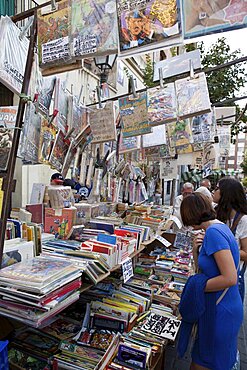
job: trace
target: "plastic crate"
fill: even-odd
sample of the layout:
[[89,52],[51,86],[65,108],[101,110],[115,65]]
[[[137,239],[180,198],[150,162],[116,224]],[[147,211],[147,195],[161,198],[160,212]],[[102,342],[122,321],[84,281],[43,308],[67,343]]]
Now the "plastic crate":
[[9,370],[8,354],[8,350],[7,347],[9,342],[7,340],[5,341],[0,341],[0,370]]

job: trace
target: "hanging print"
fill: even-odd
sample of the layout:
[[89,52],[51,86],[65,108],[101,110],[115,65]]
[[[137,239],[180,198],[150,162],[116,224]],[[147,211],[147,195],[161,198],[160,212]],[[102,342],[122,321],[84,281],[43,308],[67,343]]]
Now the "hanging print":
[[117,28],[116,5],[115,1],[111,0],[71,0],[71,29],[72,51],[73,56],[77,58],[80,57],[87,57],[91,55],[103,55],[116,54],[118,49],[117,38]]
[[90,116],[90,124],[92,132],[93,138],[92,143],[97,143],[101,142],[114,141],[117,137],[116,132],[116,128],[115,111],[114,102],[109,101],[101,108],[95,106],[90,109],[89,118]]
[[14,133],[14,128],[15,126],[18,107],[16,106],[11,106],[7,107],[0,107],[0,170],[6,170],[8,165],[9,155],[11,150]]
[[247,26],[247,4],[246,0],[209,0],[205,1],[191,0],[182,0],[183,25],[185,38],[199,37],[199,36],[242,28]]
[[139,51],[151,50],[160,46],[175,44],[179,42],[179,36],[181,32],[179,1],[173,0],[143,0],[139,1],[121,0],[117,0],[117,9],[119,33],[119,39],[120,51],[124,54],[128,54]]
[[215,132],[215,123],[216,125],[214,112],[212,110],[212,112],[194,117],[193,117],[191,121],[192,123],[192,128],[193,140],[194,144],[206,142],[212,142],[214,138]]
[[169,123],[167,125],[167,131],[169,139],[170,145],[172,147],[178,147],[192,143],[192,134],[190,125],[190,121],[188,119],[186,120],[182,120],[177,122]]
[[152,132],[151,127],[148,121],[147,106],[147,96],[146,92],[141,93],[135,98],[131,96],[124,97],[119,99],[119,105],[120,113],[123,125],[122,132],[124,138],[133,136],[142,135]]
[[164,123],[176,120],[176,99],[175,88],[174,83],[172,83],[167,85],[167,86],[163,88],[159,87],[156,87],[148,89],[148,117],[149,121],[152,126],[156,126]]

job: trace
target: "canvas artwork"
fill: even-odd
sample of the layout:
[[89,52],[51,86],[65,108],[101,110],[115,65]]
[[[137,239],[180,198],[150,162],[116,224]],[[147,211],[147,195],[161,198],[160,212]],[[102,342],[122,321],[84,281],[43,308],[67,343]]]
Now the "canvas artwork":
[[11,106],[7,107],[0,107],[0,171],[1,169],[3,171],[7,169],[9,158],[10,153],[14,134],[14,130],[18,108],[17,106]]
[[147,107],[147,95],[145,91],[144,93],[140,93],[135,99],[132,95],[125,97],[119,99],[119,105],[120,113],[123,125],[122,132],[124,138],[133,136],[142,135],[152,132],[151,127],[148,120]]
[[62,0],[56,4],[57,10],[54,12],[51,11],[51,6],[38,10],[38,40],[40,59],[40,64],[43,66],[60,62],[67,62],[71,57],[70,49],[69,44],[69,22],[70,6],[68,5],[69,1],[67,0]]
[[191,124],[193,139],[194,144],[200,143],[211,142],[214,140],[215,132],[215,123],[216,125],[214,112],[212,110],[212,112],[197,116],[192,118],[191,120]]
[[54,108],[58,110],[58,114],[55,119],[55,123],[56,127],[62,131],[63,133],[67,133],[66,132],[68,121],[69,101],[68,94],[66,90],[66,82],[61,80],[60,78],[57,78],[55,88],[55,95]]
[[39,146],[39,154],[38,156],[39,162],[44,163],[48,163],[52,149],[56,136],[56,129],[54,125],[52,124],[49,125],[48,121],[44,118],[42,118],[41,125],[41,130]]
[[211,106],[209,98],[208,88],[205,73],[199,73],[193,78],[186,78],[175,81],[175,85],[177,98],[178,117],[182,118],[186,118],[201,114],[208,113],[211,111]]
[[155,146],[165,145],[166,143],[166,133],[164,124],[159,126],[156,126],[152,128],[152,133],[147,134],[142,136],[142,140],[143,148],[145,148]]
[[184,34],[184,38],[192,38],[204,35],[246,27],[247,23],[247,4],[245,0],[226,0],[206,1],[200,2],[197,0],[182,0],[182,10]]
[[81,0],[71,0],[71,29],[72,51],[73,56],[77,58],[80,57],[86,57],[94,55],[103,55],[116,54],[118,49],[117,36],[117,28],[116,5],[115,1],[101,0],[93,1]]
[[140,143],[141,139],[140,136],[136,136],[128,137],[124,138],[121,132],[120,136],[119,147],[119,154],[121,154],[133,151],[140,149]]
[[167,86],[163,88],[159,87],[156,87],[148,89],[148,117],[150,124],[154,126],[158,125],[175,120],[176,120],[176,98],[174,82],[166,85]]
[[181,321],[176,319],[173,317],[168,317],[154,313],[151,313],[141,328],[144,331],[149,333],[149,334],[157,336],[162,338],[171,340],[175,340],[177,334],[181,323]]
[[40,93],[38,97],[38,108],[41,113],[47,117],[49,116],[49,111],[52,99],[53,93],[55,86],[56,81],[56,77],[44,77],[43,79]]
[[30,161],[34,163],[38,163],[38,158],[39,146],[41,127],[41,122],[42,116],[36,111],[36,107],[33,103],[29,102],[26,109],[25,117],[20,142],[19,151],[18,155],[26,161]]
[[176,179],[177,177],[178,172],[177,167],[177,159],[167,158],[160,160],[160,178],[162,179],[169,180]]
[[69,104],[69,109],[72,109],[71,120],[69,120],[69,130],[74,129],[73,134],[72,132],[72,137],[76,137],[87,125],[89,122],[89,112],[87,108],[80,103],[78,105],[78,101],[77,97],[73,96],[71,97],[72,101],[72,104]]
[[21,39],[19,38],[21,31],[11,19],[7,16],[1,16],[0,21],[0,43],[1,47],[0,60],[0,81],[6,86],[13,92],[19,95],[21,93],[23,80],[24,80],[24,74],[29,45],[29,41],[25,36]]
[[151,160],[155,160],[159,161],[161,157],[162,158],[169,158],[173,156],[175,156],[175,148],[172,148],[168,145],[162,145],[160,146],[155,146],[147,148],[145,148],[145,156],[150,158]]
[[179,1],[173,0],[143,0],[139,1],[117,0],[117,10],[119,34],[119,38],[120,52],[126,55],[131,53],[141,51],[153,49],[163,45],[163,46],[174,45],[180,41],[179,37],[181,32],[180,13],[180,6]]
[[183,120],[171,123],[166,124],[167,129],[167,133],[169,138],[169,142],[171,147],[182,147],[180,146],[191,144],[193,140],[192,136],[191,125],[190,127],[190,122],[187,118],[187,120]]
[[65,140],[65,136],[63,132],[59,130],[56,136],[56,138],[49,158],[49,162],[53,168],[54,167],[58,172],[61,172],[69,147],[69,143],[70,144],[68,140]]
[[92,132],[93,138],[92,143],[97,143],[102,142],[113,141],[117,139],[116,130],[116,126],[115,111],[114,102],[110,101],[105,103],[101,109],[97,106],[90,107],[89,114],[90,124]]

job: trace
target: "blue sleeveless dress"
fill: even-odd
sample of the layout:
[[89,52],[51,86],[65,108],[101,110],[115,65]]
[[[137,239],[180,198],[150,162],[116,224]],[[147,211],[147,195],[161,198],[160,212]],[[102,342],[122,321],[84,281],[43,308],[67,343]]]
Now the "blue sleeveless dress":
[[[237,349],[238,333],[243,320],[243,307],[238,287],[238,283],[234,286],[230,287],[222,300],[216,307],[216,313],[215,344],[214,359],[211,364],[204,364],[200,357],[199,348],[199,344],[200,338],[196,338],[192,353],[192,360],[197,364],[209,368],[212,370],[231,370],[236,361],[237,353]],[[239,251],[237,243],[230,229],[225,224],[217,223],[207,228],[201,250],[199,254],[198,263],[200,269],[204,274],[210,278],[218,276],[220,272],[215,261],[213,254],[221,250],[231,250],[236,269],[239,263]],[[220,291],[216,293],[218,299],[223,291]]]

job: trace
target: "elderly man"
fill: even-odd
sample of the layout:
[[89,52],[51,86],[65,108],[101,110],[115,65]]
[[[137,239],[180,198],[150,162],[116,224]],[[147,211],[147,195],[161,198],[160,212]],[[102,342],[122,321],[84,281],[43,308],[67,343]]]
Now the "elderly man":
[[194,192],[194,188],[193,184],[187,182],[183,184],[181,192],[181,195],[180,195],[175,198],[173,211],[173,215],[177,217],[180,221],[182,223],[180,212],[180,207],[183,199],[187,196],[193,193]]
[[209,191],[211,188],[211,183],[209,179],[205,178],[203,178],[200,183],[200,187],[206,187]]

